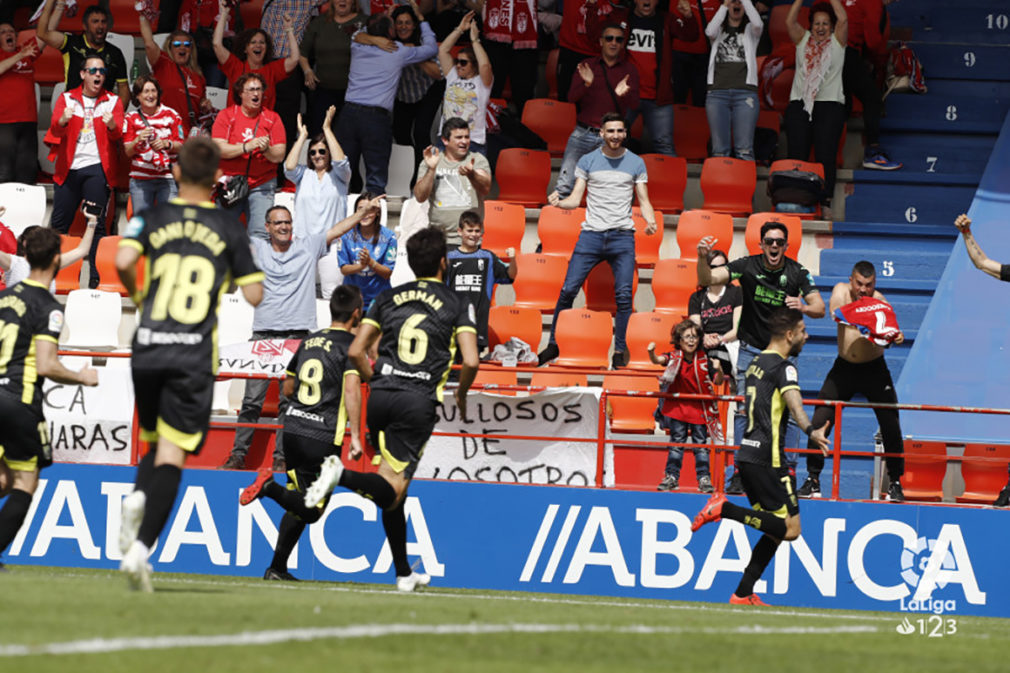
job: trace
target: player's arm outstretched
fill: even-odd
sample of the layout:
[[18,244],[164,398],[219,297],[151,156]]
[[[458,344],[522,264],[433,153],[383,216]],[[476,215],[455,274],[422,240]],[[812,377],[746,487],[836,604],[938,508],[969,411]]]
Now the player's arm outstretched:
[[348,356],[359,376],[361,381],[370,382],[373,375],[373,369],[367,355],[381,334],[374,324],[368,322],[364,322],[359,325],[357,335],[348,350]]
[[814,429],[803,407],[802,397],[798,389],[792,388],[784,392],[783,396],[790,414],[802,431],[806,433],[822,452],[825,456],[828,454],[830,445],[825,435],[826,430],[828,426],[828,421],[820,428]]
[[975,239],[970,229],[971,223],[971,219],[965,214],[961,214],[956,219],[954,223],[962,235],[969,256],[974,265],[985,273],[998,279],[1001,279],[1001,269],[1002,265],[998,262],[989,258],[984,252]]
[[68,370],[58,359],[58,347],[56,343],[43,339],[35,340],[36,348],[36,367],[38,374],[54,382],[68,384],[77,384],[87,386],[96,386],[98,382],[97,370],[86,366],[79,371]]

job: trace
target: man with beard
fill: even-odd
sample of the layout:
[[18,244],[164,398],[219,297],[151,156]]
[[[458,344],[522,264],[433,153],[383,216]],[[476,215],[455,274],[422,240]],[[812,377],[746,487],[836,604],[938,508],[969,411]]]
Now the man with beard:
[[803,409],[796,367],[789,359],[799,354],[808,336],[801,311],[793,308],[778,308],[769,316],[767,326],[771,336],[768,348],[755,357],[746,370],[746,392],[745,403],[747,426],[737,458],[737,466],[751,509],[730,503],[723,493],[713,496],[694,519],[691,532],[697,531],[702,525],[726,518],[752,527],[764,533],[753,548],[750,561],[736,590],[729,600],[731,604],[766,605],[752,590],[773,557],[780,543],[797,539],[801,532],[798,501],[795,490],[795,480],[787,464],[783,439],[790,414],[810,439],[825,455],[829,446],[824,434],[827,424],[815,430]]

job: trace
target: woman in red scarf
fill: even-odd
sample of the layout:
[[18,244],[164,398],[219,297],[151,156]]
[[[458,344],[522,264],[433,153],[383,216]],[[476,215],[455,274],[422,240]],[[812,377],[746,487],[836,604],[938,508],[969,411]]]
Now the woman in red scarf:
[[482,20],[484,31],[484,47],[492,65],[494,80],[491,93],[491,98],[501,98],[506,80],[511,79],[511,98],[520,114],[526,101],[534,97],[539,67],[537,8],[535,0],[486,0],[483,5]]
[[810,30],[805,30],[798,24],[798,15],[804,0],[794,0],[786,19],[789,34],[796,47],[796,69],[789,102],[784,116],[789,158],[808,161],[812,145],[816,162],[823,164],[825,175],[825,195],[822,200],[823,219],[831,219],[829,207],[834,189],[836,172],[836,155],[846,119],[842,78],[848,31],[847,15],[841,1],[819,2],[812,7],[810,13]]

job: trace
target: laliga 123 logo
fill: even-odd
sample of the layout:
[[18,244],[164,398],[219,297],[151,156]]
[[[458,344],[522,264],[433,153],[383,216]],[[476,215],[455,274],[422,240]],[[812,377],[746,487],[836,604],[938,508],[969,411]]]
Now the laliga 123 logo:
[[[918,588],[936,546],[937,540],[920,537],[916,540],[914,547],[904,547],[900,557],[901,578],[913,589]],[[905,598],[900,598],[900,610],[915,612],[931,612],[935,614],[941,614],[956,611],[956,600],[950,599],[945,600],[932,598],[931,594],[919,599],[915,594],[906,602]],[[941,569],[947,571],[956,571],[957,567],[954,557],[949,550],[944,556],[940,565]],[[948,584],[946,580],[937,577],[935,581],[935,588],[943,589]]]

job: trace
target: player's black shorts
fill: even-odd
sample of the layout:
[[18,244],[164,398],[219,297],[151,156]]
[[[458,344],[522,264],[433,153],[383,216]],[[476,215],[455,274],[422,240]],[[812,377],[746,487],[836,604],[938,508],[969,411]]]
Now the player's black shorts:
[[318,478],[321,466],[325,458],[331,455],[340,456],[342,447],[333,443],[285,432],[283,436],[283,444],[289,487],[293,486],[296,491],[303,492]]
[[41,414],[7,394],[0,394],[0,416],[3,420],[0,426],[0,457],[11,469],[26,472],[46,467],[52,464],[51,449],[47,423]]
[[798,515],[799,511],[795,479],[787,467],[777,468],[738,461],[737,466],[746,495],[753,508],[774,513],[784,519],[788,516]]
[[401,473],[408,479],[412,478],[436,423],[436,402],[412,392],[385,390],[371,390],[367,408],[367,421],[370,441],[379,451],[381,455],[397,473]]
[[193,455],[198,453],[206,438],[211,410],[215,377],[210,371],[200,372],[171,369],[141,369],[133,368],[132,375],[140,427],[140,440],[154,443],[162,436]]

